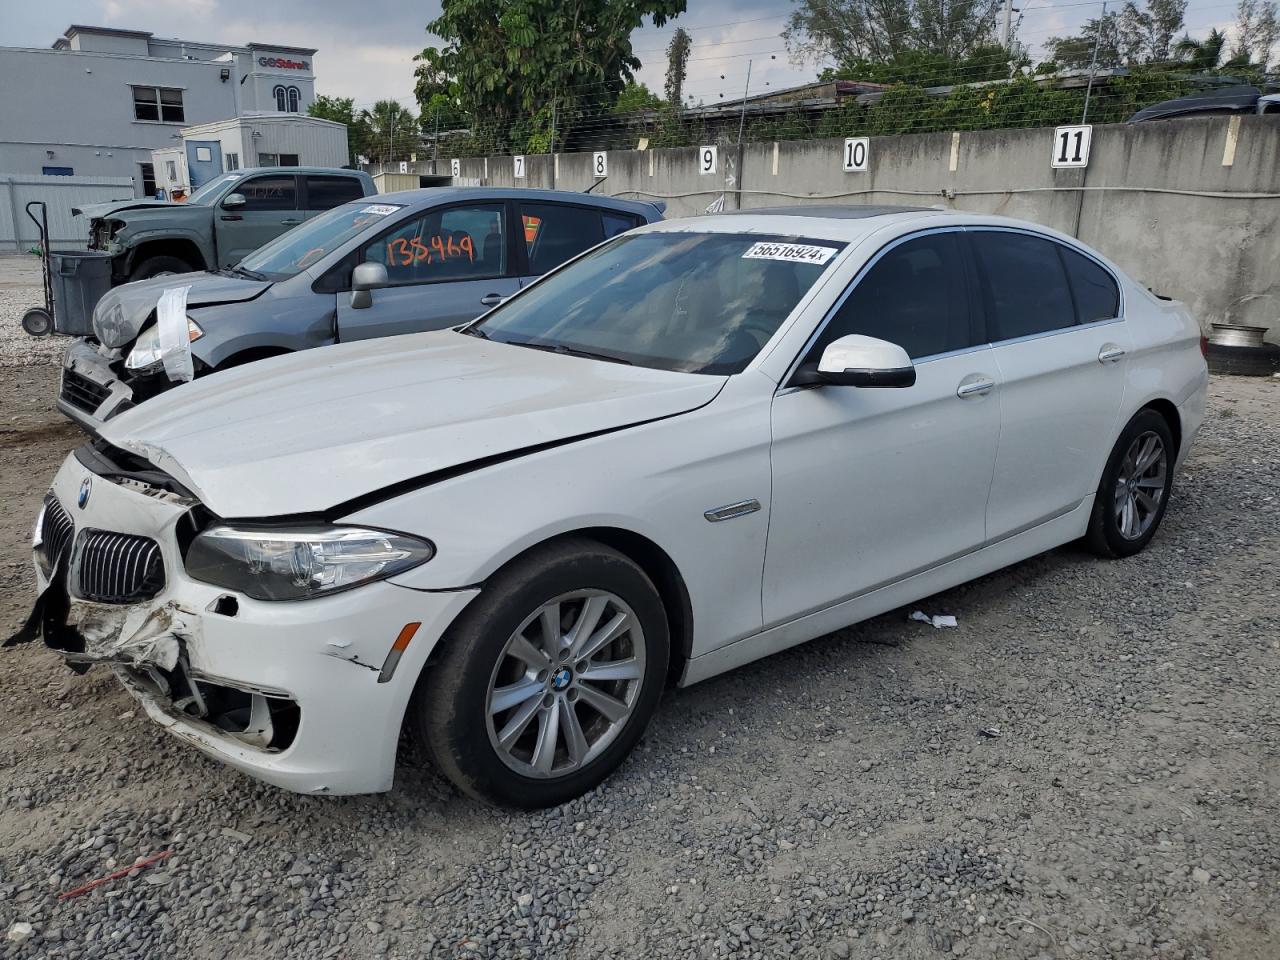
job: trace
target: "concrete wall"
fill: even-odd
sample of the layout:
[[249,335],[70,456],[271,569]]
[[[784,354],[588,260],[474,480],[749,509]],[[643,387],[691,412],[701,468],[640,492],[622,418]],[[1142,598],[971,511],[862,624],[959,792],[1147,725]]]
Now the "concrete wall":
[[[723,194],[725,209],[819,202],[929,205],[1022,218],[1059,229],[1102,251],[1147,287],[1186,302],[1203,324],[1229,322],[1268,327],[1271,342],[1280,339],[1280,116],[1244,116],[1094,127],[1089,166],[1084,169],[1051,169],[1052,128],[915,135],[872,139],[868,173],[845,173],[842,168],[843,140],[794,141],[745,145],[740,176],[736,145],[720,143],[716,175],[699,175],[696,148],[608,152],[608,177],[593,192],[626,197],[667,199],[669,217],[700,214]],[[462,159],[460,177],[494,185],[552,187],[553,160],[544,155],[526,157],[527,178],[516,181],[511,157]],[[585,189],[595,183],[589,153],[556,156],[554,185],[561,189]],[[416,172],[430,172],[430,162],[415,164]],[[440,172],[449,172],[449,158],[440,158]]]

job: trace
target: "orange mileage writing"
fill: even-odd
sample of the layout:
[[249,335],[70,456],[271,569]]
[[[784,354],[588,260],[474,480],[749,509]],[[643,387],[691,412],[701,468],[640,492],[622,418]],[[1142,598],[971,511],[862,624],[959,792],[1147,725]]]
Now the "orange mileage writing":
[[474,251],[472,239],[469,235],[465,235],[459,240],[451,236],[446,238],[439,235],[430,236],[427,243],[416,237],[408,239],[402,237],[386,242],[387,256],[389,265],[407,266],[425,261],[429,264],[454,259],[465,255],[470,263],[474,263]]

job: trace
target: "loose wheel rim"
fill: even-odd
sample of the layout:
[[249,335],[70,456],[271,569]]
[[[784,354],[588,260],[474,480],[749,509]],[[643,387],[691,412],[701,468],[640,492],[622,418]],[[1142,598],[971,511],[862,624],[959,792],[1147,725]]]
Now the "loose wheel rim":
[[1127,540],[1137,540],[1147,533],[1155,521],[1164,495],[1168,465],[1167,451],[1161,437],[1153,431],[1146,431],[1132,441],[1120,463],[1116,481],[1114,500],[1115,519],[1120,535]]
[[507,768],[530,778],[551,779],[567,776],[595,760],[617,738],[636,709],[645,672],[646,650],[644,631],[635,613],[623,599],[608,591],[588,589],[564,593],[542,604],[511,634],[491,673],[485,704],[485,719],[491,746]]

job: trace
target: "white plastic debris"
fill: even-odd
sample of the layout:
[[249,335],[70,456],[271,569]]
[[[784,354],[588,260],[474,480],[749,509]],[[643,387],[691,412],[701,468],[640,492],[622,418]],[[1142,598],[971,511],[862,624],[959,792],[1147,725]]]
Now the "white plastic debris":
[[33,924],[26,922],[15,922],[10,927],[7,934],[7,940],[15,942],[23,942],[30,938],[34,932]]
[[953,628],[958,626],[956,617],[952,615],[928,615],[919,610],[910,613],[909,620],[931,624],[935,628]]
[[165,372],[169,379],[175,382],[188,382],[194,378],[194,368],[190,345],[191,334],[189,329],[186,307],[190,285],[166,289],[159,298],[157,305],[157,316],[159,347]]

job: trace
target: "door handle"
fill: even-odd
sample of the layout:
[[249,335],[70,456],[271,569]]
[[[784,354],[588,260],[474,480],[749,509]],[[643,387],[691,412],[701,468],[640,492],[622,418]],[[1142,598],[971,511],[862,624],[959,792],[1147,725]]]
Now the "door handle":
[[994,380],[984,375],[976,374],[962,381],[957,388],[956,395],[961,398],[987,395],[995,386]]
[[1124,348],[1112,343],[1108,343],[1103,345],[1098,355],[1099,362],[1104,363],[1117,362],[1127,354]]
[[502,295],[495,293],[491,293],[483,297],[479,301],[482,305],[489,306],[497,305],[505,299]]
[[223,221],[240,221],[244,218],[240,215],[221,215],[220,218]]
[[299,224],[303,221],[300,219],[287,219],[281,221],[281,224],[290,226]]

